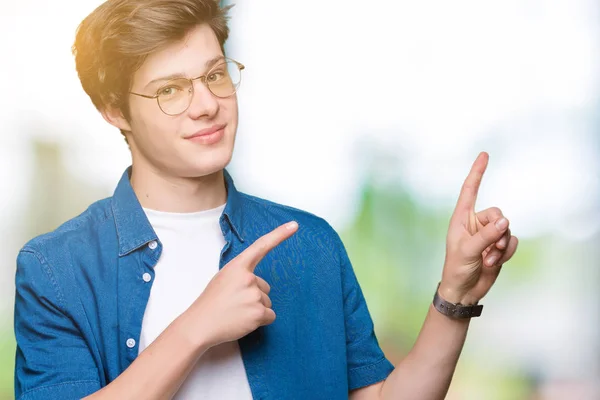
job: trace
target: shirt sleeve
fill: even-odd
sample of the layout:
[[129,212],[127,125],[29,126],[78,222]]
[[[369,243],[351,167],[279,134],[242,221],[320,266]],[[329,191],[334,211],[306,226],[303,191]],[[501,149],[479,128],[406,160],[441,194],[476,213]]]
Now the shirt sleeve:
[[339,252],[341,265],[342,287],[344,302],[348,375],[349,390],[360,388],[385,380],[393,370],[394,366],[385,356],[379,344],[374,331],[374,325],[361,289],[343,243],[337,234],[335,235],[339,244]]
[[64,297],[50,267],[39,253],[22,249],[17,258],[14,328],[17,345],[15,364],[15,399],[20,400],[49,400],[58,399],[65,400],[82,398],[100,389],[99,374],[88,346],[75,323],[65,311]]

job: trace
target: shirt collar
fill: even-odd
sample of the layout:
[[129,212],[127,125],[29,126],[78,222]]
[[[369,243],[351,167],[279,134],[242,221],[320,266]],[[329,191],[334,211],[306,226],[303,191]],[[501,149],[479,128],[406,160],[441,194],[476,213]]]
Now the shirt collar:
[[[111,205],[115,222],[119,247],[119,256],[126,255],[150,242],[158,239],[131,185],[130,180],[131,167],[128,167],[123,174],[114,192]],[[227,193],[227,202],[221,217],[221,225],[225,219],[232,230],[241,242],[244,242],[242,225],[243,219],[241,195],[236,189],[232,178],[228,171],[224,170],[224,174]]]
[[223,170],[224,174],[227,193],[227,203],[221,217],[226,216],[227,220],[235,234],[241,242],[245,242],[243,229],[244,215],[243,210],[242,195],[236,188],[232,177],[226,169]]

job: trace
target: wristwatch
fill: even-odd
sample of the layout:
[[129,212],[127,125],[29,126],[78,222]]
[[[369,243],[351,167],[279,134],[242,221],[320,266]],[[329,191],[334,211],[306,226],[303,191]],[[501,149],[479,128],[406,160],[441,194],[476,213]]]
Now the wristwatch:
[[473,305],[463,305],[459,303],[452,303],[445,300],[439,295],[438,291],[440,286],[438,283],[433,300],[433,304],[436,309],[441,313],[451,318],[456,319],[464,319],[474,317],[478,317],[482,314],[483,305],[479,305],[476,303]]

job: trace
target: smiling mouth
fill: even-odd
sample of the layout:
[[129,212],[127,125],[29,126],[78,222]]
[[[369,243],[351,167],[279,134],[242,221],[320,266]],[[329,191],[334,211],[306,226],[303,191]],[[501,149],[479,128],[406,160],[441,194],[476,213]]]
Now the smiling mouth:
[[224,124],[219,124],[221,125],[216,125],[206,129],[204,129],[195,133],[190,136],[186,137],[186,139],[193,139],[197,138],[208,137],[220,131],[224,130],[224,129],[226,125]]
[[198,132],[186,138],[188,141],[204,145],[210,145],[215,144],[221,141],[224,136],[224,130],[226,125],[218,125]]

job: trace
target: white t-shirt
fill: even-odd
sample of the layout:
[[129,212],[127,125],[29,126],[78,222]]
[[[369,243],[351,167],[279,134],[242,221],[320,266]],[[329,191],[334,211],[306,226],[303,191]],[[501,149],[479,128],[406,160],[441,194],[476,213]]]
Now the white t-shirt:
[[[221,250],[226,245],[218,221],[224,209],[225,204],[217,208],[205,211],[192,213],[169,213],[143,209],[163,246],[162,252],[155,269],[155,277],[143,319],[139,347],[140,353],[153,342],[171,322],[181,314],[195,301],[218,270]],[[199,360],[173,399],[183,400],[194,399],[243,400],[252,398],[238,343],[235,341],[222,344],[209,349]]]

